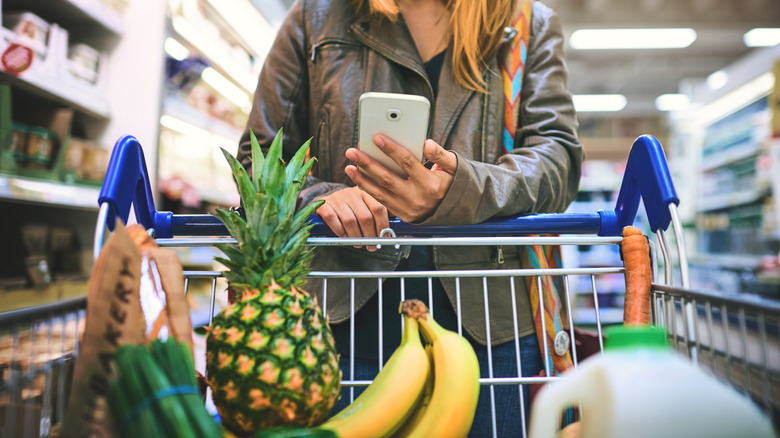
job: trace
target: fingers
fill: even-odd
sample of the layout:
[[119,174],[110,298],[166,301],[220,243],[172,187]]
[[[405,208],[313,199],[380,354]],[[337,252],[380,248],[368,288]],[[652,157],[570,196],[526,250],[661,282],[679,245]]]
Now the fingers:
[[455,153],[446,150],[437,143],[431,139],[425,141],[423,153],[426,159],[436,165],[442,170],[451,174],[454,174],[457,169],[457,156]]
[[[377,237],[382,229],[388,226],[389,222],[386,208],[367,194],[354,187],[352,187],[331,194],[325,197],[325,203],[316,211],[337,236],[354,238],[367,237]],[[369,246],[368,251],[375,251],[377,247]]]
[[389,227],[389,216],[386,207],[375,199],[363,191],[364,201],[371,212],[374,220],[376,236],[381,236],[381,231]]
[[402,178],[357,149],[348,149],[346,153],[347,158],[360,167],[360,171],[356,166],[347,166],[344,170],[356,185],[403,220],[407,222],[418,221],[431,215],[441,202],[451,185],[457,170],[458,157],[455,153],[445,150],[433,140],[426,140],[423,152],[426,158],[435,164],[429,170],[419,162],[412,153],[386,137],[377,134],[374,138],[376,146],[398,163],[408,174],[408,178]]

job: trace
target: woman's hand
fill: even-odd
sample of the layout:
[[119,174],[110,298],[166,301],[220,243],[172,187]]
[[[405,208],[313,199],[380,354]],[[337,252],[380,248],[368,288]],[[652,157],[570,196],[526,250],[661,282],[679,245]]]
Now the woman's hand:
[[[368,194],[356,187],[351,187],[330,194],[322,198],[326,202],[315,211],[338,237],[358,238],[363,237],[378,237],[382,230],[389,227],[388,211],[384,206]],[[376,251],[376,246],[366,246],[369,251]]]
[[[351,148],[346,151],[346,157],[356,165],[346,166],[345,171],[356,185],[405,222],[415,222],[426,218],[434,212],[451,186],[457,166],[457,156],[452,152],[444,149],[431,139],[425,140],[423,156],[435,164],[429,170],[415,158],[412,153],[386,136],[376,134],[374,141],[378,148],[393,159],[408,175],[408,179],[403,179],[359,150]],[[356,166],[360,167],[370,178],[363,174]]]

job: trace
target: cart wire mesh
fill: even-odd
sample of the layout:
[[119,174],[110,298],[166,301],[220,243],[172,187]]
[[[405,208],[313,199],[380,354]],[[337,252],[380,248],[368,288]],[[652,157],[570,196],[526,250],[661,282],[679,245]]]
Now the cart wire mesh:
[[[392,221],[392,236],[374,239],[347,239],[330,237],[323,223],[315,225],[308,243],[316,247],[347,245],[442,246],[495,246],[554,245],[564,248],[613,247],[621,242],[620,229],[634,222],[640,198],[644,199],[649,225],[656,235],[651,245],[653,271],[652,302],[653,325],[664,328],[676,350],[707,371],[751,397],[778,423],[780,349],[778,331],[780,308],[778,303],[754,297],[697,291],[690,289],[682,230],[676,208],[678,203],[659,142],[650,136],[642,136],[633,145],[615,210],[586,214],[529,215],[468,226],[466,233],[446,227],[418,227]],[[512,314],[515,372],[494,370],[490,308],[487,304],[495,298],[489,286],[499,281],[508,283],[513,310],[519,297],[518,284],[532,278],[540,286],[545,278],[554,278],[564,285],[561,299],[570,323],[565,329],[575,368],[581,360],[574,342],[578,329],[596,332],[597,351],[603,350],[602,330],[606,324],[622,323],[622,317],[603,319],[607,313],[600,288],[603,277],[625,275],[621,262],[606,266],[568,266],[564,257],[564,266],[550,269],[478,269],[366,272],[361,271],[311,272],[309,278],[321,280],[323,289],[309,292],[321,294],[321,308],[328,315],[329,285],[336,281],[349,281],[350,321],[354,321],[356,290],[363,281],[375,282],[378,295],[383,295],[383,281],[396,277],[400,282],[399,302],[407,297],[406,282],[413,278],[427,279],[427,305],[432,308],[432,281],[436,279],[454,282],[456,299],[453,305],[461,335],[465,294],[477,294],[483,302],[487,348],[480,384],[490,412],[488,435],[500,436],[495,419],[508,410],[497,401],[496,392],[508,388],[517,393],[519,412],[510,412],[521,424],[523,435],[527,425],[527,400],[520,396],[524,388],[560,379],[547,367],[543,376],[521,374],[519,322],[528,315]],[[63,416],[84,322],[86,302],[85,298],[0,314],[0,431],[2,437],[52,436]],[[105,240],[106,227],[111,231],[117,218],[127,223],[131,204],[139,221],[153,234],[161,247],[193,248],[235,242],[212,215],[175,215],[154,210],[143,154],[137,140],[128,136],[117,141],[101,195],[94,247],[96,259]],[[206,316],[194,324],[209,325],[225,299],[224,278],[219,270],[184,271],[185,291],[192,291],[194,283],[206,282],[209,293]],[[361,347],[356,341],[354,322],[350,322],[349,359],[342,381],[350,400],[372,381],[355,373],[354,354]],[[381,306],[377,315],[378,345],[377,371],[384,365],[382,359],[392,347],[383,345],[384,315]],[[671,251],[663,231],[672,224],[677,251]],[[543,343],[544,365],[557,349]],[[462,287],[468,281],[476,281],[481,287]],[[535,236],[544,232],[555,236]],[[592,315],[582,319],[583,311]]]

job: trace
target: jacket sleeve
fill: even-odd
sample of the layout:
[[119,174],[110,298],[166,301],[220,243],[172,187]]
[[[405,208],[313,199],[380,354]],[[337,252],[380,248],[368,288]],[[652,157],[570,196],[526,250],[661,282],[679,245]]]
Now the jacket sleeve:
[[510,154],[500,157],[495,164],[483,163],[458,156],[458,168],[452,185],[434,214],[420,223],[433,224],[464,224],[481,222],[491,217],[540,212],[563,212],[574,199],[579,188],[579,184],[583,151],[576,132],[578,126],[570,92],[567,88],[567,71],[564,59],[564,39],[560,20],[551,10],[539,2],[535,2],[526,68],[524,73],[519,122],[515,135],[515,148]]
[[[283,160],[288,161],[301,146],[314,135],[309,118],[310,111],[307,63],[308,57],[307,33],[305,15],[305,2],[300,1],[293,4],[279,30],[262,68],[259,78],[247,124],[239,144],[237,158],[248,171],[251,169],[251,149],[249,131],[253,131],[265,153],[279,130],[283,128]],[[298,205],[306,205],[319,196],[344,188],[338,184],[324,182],[314,177],[308,176]]]

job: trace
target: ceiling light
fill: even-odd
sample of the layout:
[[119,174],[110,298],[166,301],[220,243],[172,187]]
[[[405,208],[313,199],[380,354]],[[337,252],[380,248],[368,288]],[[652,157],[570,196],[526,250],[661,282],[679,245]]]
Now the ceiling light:
[[591,94],[587,95],[573,95],[573,101],[576,112],[614,112],[622,110],[627,105],[627,100],[625,96],[620,94]]
[[743,40],[746,46],[751,47],[763,47],[774,46],[780,43],[780,28],[754,28],[747,32],[743,36]]
[[649,28],[647,29],[581,29],[574,31],[569,39],[570,46],[575,49],[656,49],[683,48],[689,46],[696,40],[697,34],[692,28]]
[[181,61],[187,58],[190,53],[188,49],[176,40],[172,38],[167,38],[164,43],[164,49],[167,54],[176,60]]
[[690,101],[688,96],[684,94],[664,94],[656,97],[655,104],[656,108],[660,111],[678,111],[687,109],[689,107]]
[[706,80],[706,83],[709,89],[714,91],[719,89],[726,85],[728,81],[728,75],[724,70],[719,70],[709,75]]

